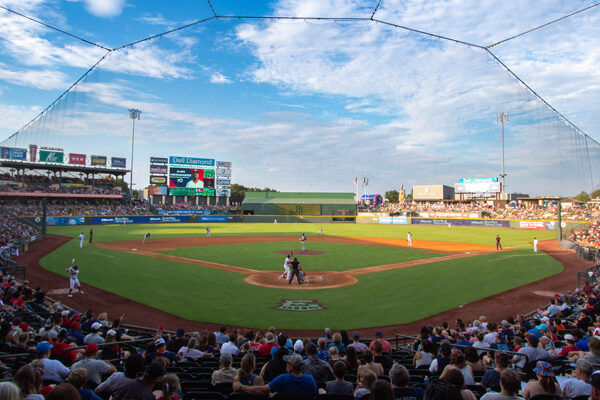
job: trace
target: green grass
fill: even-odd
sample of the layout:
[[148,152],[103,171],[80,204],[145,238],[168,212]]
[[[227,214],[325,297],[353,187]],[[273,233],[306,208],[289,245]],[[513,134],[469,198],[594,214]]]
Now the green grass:
[[[306,249],[326,252],[322,255],[298,256],[303,268],[307,271],[341,271],[372,266],[389,264],[441,256],[445,254],[428,252],[423,250],[391,247],[382,247],[363,245],[320,242],[309,242]],[[187,247],[161,252],[167,254],[200,260],[209,261],[259,270],[282,270],[285,255],[277,253],[283,250],[289,251],[300,248],[298,242],[267,242],[264,243]]]
[[[247,284],[241,274],[89,246],[79,249],[78,240],[74,239],[41,260],[42,267],[65,276],[64,286],[69,285],[65,270],[74,256],[81,268],[80,280],[88,284],[191,320],[260,328],[272,325],[287,329],[352,329],[412,322],[561,272],[562,265],[544,253],[533,254],[530,243],[535,235],[541,240],[553,238],[554,232],[536,232],[505,229],[422,226],[396,226],[323,224],[325,234],[354,237],[406,237],[406,232],[411,231],[415,239],[440,240],[493,245],[496,232],[502,236],[505,247],[516,247],[516,250],[363,275],[359,276],[357,284],[342,288],[300,291],[259,287]],[[95,241],[140,240],[148,230],[156,237],[202,236],[204,225],[164,225],[94,226]],[[210,226],[215,235],[286,235],[315,234],[320,224],[281,224],[214,224]],[[320,311],[301,313],[273,309],[281,299],[317,299],[328,309]],[[330,253],[352,246],[352,253],[348,252],[348,259],[365,257],[365,251],[390,253],[380,257],[412,257],[414,250],[373,247],[367,250],[358,245],[341,245]],[[261,250],[244,249],[242,244],[199,248],[201,259],[218,247],[239,249],[239,254],[256,262],[260,257]],[[89,227],[51,227],[48,232],[76,237],[83,229],[87,237]],[[272,269],[281,270],[283,256],[274,254],[272,247],[263,257],[277,259]],[[306,256],[301,260],[306,263],[321,256]],[[285,242],[278,242],[275,247],[284,246]],[[308,242],[309,248],[318,243]],[[227,257],[236,258],[232,251]],[[298,245],[294,237],[290,243]],[[254,244],[257,248],[266,244]]]

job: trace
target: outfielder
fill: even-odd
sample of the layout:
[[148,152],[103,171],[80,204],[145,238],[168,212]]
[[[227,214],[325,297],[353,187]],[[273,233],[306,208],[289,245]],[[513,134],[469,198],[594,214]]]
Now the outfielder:
[[151,235],[149,231],[144,237],[142,244],[143,242],[144,244],[146,240],[148,240],[150,244],[151,242],[152,244]]
[[[82,291],[80,283],[78,279],[79,268],[77,265],[73,265],[65,270],[69,273],[70,283],[68,297],[72,297],[72,291],[75,286],[79,289],[79,293],[84,294],[84,292]],[[73,264],[75,260],[73,259]]]
[[412,234],[409,232],[408,231],[407,237],[408,247],[412,247]]
[[535,236],[533,242],[533,250],[536,254],[538,251],[538,240]]
[[80,248],[82,248],[83,247],[84,235],[82,231],[81,234],[79,236],[80,244]]

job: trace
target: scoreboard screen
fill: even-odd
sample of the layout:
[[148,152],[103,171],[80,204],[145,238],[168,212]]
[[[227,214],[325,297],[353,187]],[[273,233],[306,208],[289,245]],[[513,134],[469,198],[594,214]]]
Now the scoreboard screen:
[[215,180],[214,170],[204,169],[170,167],[169,170],[169,179],[168,186],[171,188],[185,188],[192,189],[214,188]]

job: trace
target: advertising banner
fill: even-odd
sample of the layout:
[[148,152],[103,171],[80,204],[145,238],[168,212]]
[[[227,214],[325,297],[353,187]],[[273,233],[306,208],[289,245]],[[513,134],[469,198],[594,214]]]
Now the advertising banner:
[[229,187],[231,184],[231,180],[229,179],[217,179],[216,181],[216,185],[219,186]]
[[216,196],[219,197],[230,197],[231,195],[231,189],[223,188],[216,188]]
[[230,177],[231,175],[231,169],[223,168],[217,168],[216,170],[216,174],[217,176],[221,176]]
[[408,218],[405,216],[399,216],[395,217],[379,217],[379,224],[395,224],[404,225],[408,224]]
[[474,182],[470,183],[455,183],[455,193],[495,193],[500,192],[500,187],[502,185],[498,182]]
[[125,158],[111,157],[111,167],[116,168],[126,168],[126,160]]
[[169,187],[169,195],[174,196],[195,196],[210,197],[215,196],[215,188],[189,188],[181,187],[183,188],[175,187]]
[[87,159],[85,154],[81,154],[71,153],[69,155],[69,164],[84,165],[86,165],[86,161]]
[[29,146],[30,162],[36,162],[37,160],[37,145],[33,144],[30,144]]
[[155,185],[167,185],[167,178],[166,176],[162,176],[152,175],[151,174],[149,183]]
[[168,158],[154,157],[150,157],[150,163],[153,164],[168,164]]
[[510,221],[503,220],[473,219],[442,219],[420,218],[412,218],[411,221],[412,224],[429,225],[447,225],[449,224],[457,226],[474,226],[485,227],[506,228],[510,228]]
[[519,228],[522,229],[542,230],[546,230],[546,225],[544,221],[519,221]]
[[92,224],[123,224],[124,221],[126,224],[145,223],[178,223],[189,222],[189,217],[185,216],[128,216],[126,217],[92,217]]
[[0,147],[0,158],[5,159],[10,159],[11,157],[11,149],[7,147]]
[[64,161],[64,155],[63,151],[51,150],[47,150],[41,149],[39,153],[39,161],[42,162],[63,163]]
[[161,174],[165,174],[165,176],[168,172],[168,169],[166,165],[162,166],[158,165],[151,165],[150,168],[150,173]]
[[215,159],[197,158],[189,157],[185,157],[169,156],[169,163],[172,165],[188,166],[197,168],[204,167],[214,167],[215,163]]
[[22,160],[26,160],[26,158],[27,150],[22,148],[21,148],[0,147],[0,158],[5,159]]
[[83,225],[85,220],[85,217],[47,217],[46,220],[47,225],[52,226],[78,225]]
[[211,222],[218,223],[227,222],[228,220],[227,216],[199,216],[198,218],[198,222],[201,223],[213,223]]
[[475,212],[449,212],[432,211],[428,212],[419,212],[419,216],[426,218],[481,218],[481,213]]
[[490,177],[486,178],[460,178],[457,183],[485,183],[498,182],[498,178],[496,177]]
[[189,210],[185,209],[179,210],[164,210],[162,209],[157,211],[159,215],[210,215],[210,210]]
[[165,186],[150,186],[148,189],[149,196],[150,195],[167,195],[167,187]]
[[190,168],[175,168],[171,167],[169,170],[169,181],[168,186],[172,188],[191,188],[195,189],[214,188],[214,170],[210,170]]
[[90,158],[90,165],[97,166],[106,166],[107,162],[107,158],[106,156],[102,156],[92,155]]
[[556,222],[552,221],[547,221],[546,223],[545,221],[546,229],[547,230],[556,230]]
[[223,161],[216,161],[216,167],[219,168],[231,168],[232,164],[231,162]]

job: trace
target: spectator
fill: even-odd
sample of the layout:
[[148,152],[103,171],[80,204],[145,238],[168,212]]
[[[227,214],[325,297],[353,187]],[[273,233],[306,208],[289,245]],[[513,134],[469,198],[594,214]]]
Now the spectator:
[[229,383],[233,382],[234,378],[237,374],[237,370],[234,368],[232,368],[232,361],[233,361],[231,353],[227,352],[225,353],[221,353],[220,358],[220,362],[218,370],[213,371],[211,379],[212,386],[222,383]]
[[82,346],[84,343],[84,337],[79,331],[79,329],[81,325],[81,323],[77,321],[73,321],[70,325],[70,330],[67,334],[67,340],[70,340],[76,343],[78,346]]
[[453,350],[452,352],[450,364],[445,367],[440,376],[441,380],[453,369],[457,369],[462,373],[465,386],[466,385],[472,385],[475,383],[474,380],[473,373],[470,366],[466,364],[466,359],[463,352],[459,350]]
[[347,361],[343,359],[339,356],[338,349],[335,347],[330,347],[329,350],[329,357],[330,361],[329,362],[332,367],[336,364],[335,363],[339,361],[345,364],[347,372],[348,371],[352,369],[350,365]]
[[241,361],[241,366],[238,372],[238,379],[242,385],[251,386],[260,386],[264,385],[264,381],[262,377],[254,374],[254,372],[256,365],[256,359],[253,354],[249,353],[244,355]]
[[363,354],[363,358],[365,362],[365,364],[359,367],[357,373],[357,380],[360,380],[361,374],[366,370],[370,370],[374,372],[377,377],[384,374],[383,366],[381,364],[374,362],[374,358],[373,354],[370,350],[366,350]]
[[235,343],[236,343],[237,339],[237,334],[233,333],[231,333],[227,342],[222,344],[220,351],[221,354],[229,352],[232,356],[236,356],[239,355],[239,350]]
[[185,337],[185,330],[182,328],[178,328],[176,331],[176,337],[168,341],[167,346],[167,350],[173,353],[178,353],[181,347],[185,346],[188,342],[188,341]]
[[155,400],[155,397],[152,391],[153,387],[158,383],[162,382],[166,373],[165,368],[161,363],[153,362],[146,367],[143,378],[135,379],[131,382],[122,390],[115,395],[113,395],[113,400]]
[[570,353],[576,351],[580,351],[579,350],[575,344],[576,340],[574,336],[570,334],[566,334],[565,336],[564,334],[564,340],[565,346],[563,346],[558,354],[560,356],[568,356],[569,354]]
[[561,388],[565,397],[573,398],[579,396],[591,396],[592,392],[591,386],[588,381],[593,371],[593,366],[588,360],[581,359],[576,362],[575,377],[564,381]]
[[331,365],[317,356],[317,349],[314,343],[310,342],[306,347],[306,351],[307,357],[303,364],[303,373],[307,375],[312,375],[318,386],[324,388],[327,381],[332,380],[334,377]]
[[[329,355],[327,347],[327,342],[325,338],[319,338],[317,341],[317,357],[324,361],[329,362]],[[341,340],[341,335],[340,337],[340,342]]]
[[98,346],[94,344],[90,344],[85,347],[84,359],[73,364],[71,371],[80,368],[87,370],[88,374],[85,379],[88,380],[94,385],[94,387],[100,384],[102,380],[102,375],[108,374],[109,375],[116,372],[116,368],[111,364],[105,361],[97,359],[98,350]]
[[[298,354],[302,355],[304,352],[304,347],[303,343],[301,339],[297,339],[295,343],[293,348],[295,353]],[[331,357],[331,353],[330,351],[330,355]]]
[[494,355],[495,368],[491,370],[487,370],[484,374],[481,382],[483,386],[496,392],[500,390],[500,386],[501,376],[502,372],[508,368],[510,363],[509,356],[505,352],[501,351],[496,351]]
[[414,354],[413,361],[413,368],[429,368],[435,356],[435,344],[425,339],[421,339],[421,349]]
[[377,375],[370,369],[363,370],[363,372],[358,382],[357,387],[354,394],[355,399],[360,399],[364,396],[370,394],[372,389],[373,385],[377,379]]
[[480,358],[476,350],[472,347],[469,347],[462,349],[464,353],[467,365],[469,365],[472,371],[485,371],[486,368],[483,362]]
[[207,357],[212,357],[212,354],[207,352],[203,352],[197,349],[198,343],[196,338],[192,337],[188,341],[187,345],[180,348],[177,354],[178,358],[183,358],[191,360],[196,360],[200,358]]
[[592,393],[591,400],[600,400],[600,371],[595,371],[597,372],[593,373],[590,381],[592,388]]
[[445,380],[453,386],[458,390],[463,400],[476,400],[476,396],[468,389],[466,387],[465,383],[464,376],[459,369],[447,366],[445,370],[443,370],[447,373],[441,375],[440,379]]
[[425,391],[424,400],[462,400],[462,397],[458,389],[446,381],[440,379],[436,380],[428,385]]
[[24,400],[44,400],[44,396],[40,394],[42,382],[42,375],[41,371],[35,370],[29,363],[19,368],[14,377],[14,383],[20,388],[21,395]]
[[446,366],[450,363],[451,357],[451,345],[446,341],[441,344],[439,352],[435,359],[431,363],[429,370],[431,373],[435,373],[439,371],[443,371]]
[[354,372],[358,370],[358,369],[361,364],[357,357],[357,353],[354,347],[348,346],[346,350],[346,354],[344,358],[343,359],[351,366],[351,370],[349,370],[350,373],[350,371]]
[[179,379],[176,374],[167,374],[164,378],[161,388],[160,394],[157,398],[157,400],[181,400],[179,396],[177,395],[181,388]]
[[487,393],[481,397],[481,400],[522,400],[522,397],[518,396],[518,393],[521,387],[521,379],[518,373],[508,368],[504,369],[500,375],[500,383],[499,385],[501,389],[499,393],[495,392],[491,392]]
[[395,400],[395,399],[390,382],[384,379],[377,379],[373,385],[372,390],[369,397],[369,400]]
[[53,346],[46,341],[44,341],[37,344],[36,349],[37,356],[41,360],[44,365],[44,371],[43,380],[47,382],[55,383],[59,383],[65,380],[70,372],[68,368],[63,365],[60,361],[56,360],[50,360],[49,358],[51,350]]
[[[345,362],[340,360],[341,361],[336,361],[333,365],[333,373],[335,377],[335,380],[329,381],[326,382],[326,394],[337,395],[353,395],[353,386],[351,382],[345,381],[344,377],[347,370]],[[338,350],[334,346],[329,349],[333,349]]]
[[523,398],[528,399],[541,394],[559,395],[563,394],[559,386],[555,384],[554,377],[551,364],[543,361],[537,361],[536,367],[533,371],[537,377],[537,381],[530,381],[523,390]]
[[56,386],[50,391],[46,397],[46,400],[81,400],[81,396],[80,396],[78,391],[72,384],[64,382]]
[[288,368],[287,363],[283,358],[288,355],[288,349],[280,347],[275,354],[274,358],[265,364],[261,370],[260,374],[263,378],[263,380],[267,382],[271,381],[280,375],[286,373]]
[[168,359],[170,363],[177,363],[177,355],[171,352],[167,351],[166,346],[166,342],[164,338],[160,337],[154,341],[154,351],[147,351],[145,355],[145,359],[146,363],[151,363],[154,357],[164,357]]
[[57,338],[55,342],[50,342],[53,347],[51,351],[51,356],[57,359],[62,360],[70,364],[76,361],[79,357],[78,351],[72,350],[73,344],[65,343],[65,339],[67,338],[67,331],[63,328],[58,332]]
[[593,364],[600,364],[600,337],[598,336],[592,336],[588,341],[588,346],[591,353],[591,354],[585,356],[582,358]]
[[11,382],[0,382],[0,399],[7,400],[21,400],[21,394],[18,386]]
[[229,341],[229,336],[225,333],[227,329],[228,328],[224,325],[220,327],[219,331],[214,332],[214,335],[216,339],[216,344],[221,345]]
[[376,341],[373,346],[374,359],[374,363],[378,363],[382,365],[385,374],[388,372],[392,366],[394,362],[392,358],[388,355],[382,354],[382,342]]
[[89,389],[85,389],[84,387],[88,379],[88,371],[83,368],[74,368],[70,373],[67,379],[67,382],[73,385],[77,389],[82,400],[102,400],[99,396]]
[[368,347],[360,341],[360,336],[358,332],[354,332],[352,336],[352,340],[353,340],[352,344],[348,345],[347,348],[353,347],[357,354],[360,354],[368,350]]
[[257,355],[260,356],[266,356],[271,355],[272,348],[274,347],[278,347],[278,345],[275,341],[275,338],[272,332],[267,332],[265,336],[266,343],[260,346]]
[[99,345],[104,343],[104,338],[98,333],[100,332],[102,328],[102,324],[99,322],[95,322],[91,324],[91,333],[85,336],[84,340],[84,344],[92,344]]
[[[526,354],[530,364],[540,360],[550,360],[554,358],[552,354],[543,349],[537,348],[538,344],[538,339],[535,335],[531,334],[527,336],[527,346],[519,349],[518,352],[520,354]],[[526,360],[525,357],[519,357],[515,355],[513,358],[513,363],[517,362],[516,363],[520,368],[524,368]]]
[[496,331],[496,325],[494,322],[490,322],[486,324],[486,329],[487,333],[483,337],[482,341],[490,346],[496,343],[498,334]]
[[410,377],[408,369],[405,366],[395,363],[390,370],[389,375],[392,386],[392,388],[395,398],[399,400],[423,400],[424,392],[420,388],[414,387],[409,387]]
[[373,346],[375,342],[380,342],[382,346],[382,353],[390,354],[391,352],[391,345],[388,341],[383,338],[383,335],[381,331],[376,331],[375,334],[375,339],[370,343],[369,348],[369,349],[373,351]]
[[[283,395],[288,394],[305,394],[311,396],[317,395],[317,386],[313,377],[302,373],[303,365],[303,361],[301,356],[297,354],[286,356],[287,367],[288,373],[280,375],[268,384],[261,386],[249,386],[241,384],[238,377],[235,378],[233,385],[234,391],[242,391],[252,395],[265,395],[272,392],[276,392]],[[316,356],[316,347],[315,354]]]
[[124,372],[117,372],[112,374],[104,381],[96,387],[95,392],[100,395],[114,395],[124,389],[129,384],[134,381],[144,369],[144,360],[140,354],[134,353],[126,359],[124,366]]
[[340,353],[345,353],[346,349],[345,345],[342,341],[342,337],[340,333],[337,333],[333,334],[333,339],[331,343],[329,344],[329,348],[333,347],[337,348],[339,354]]

